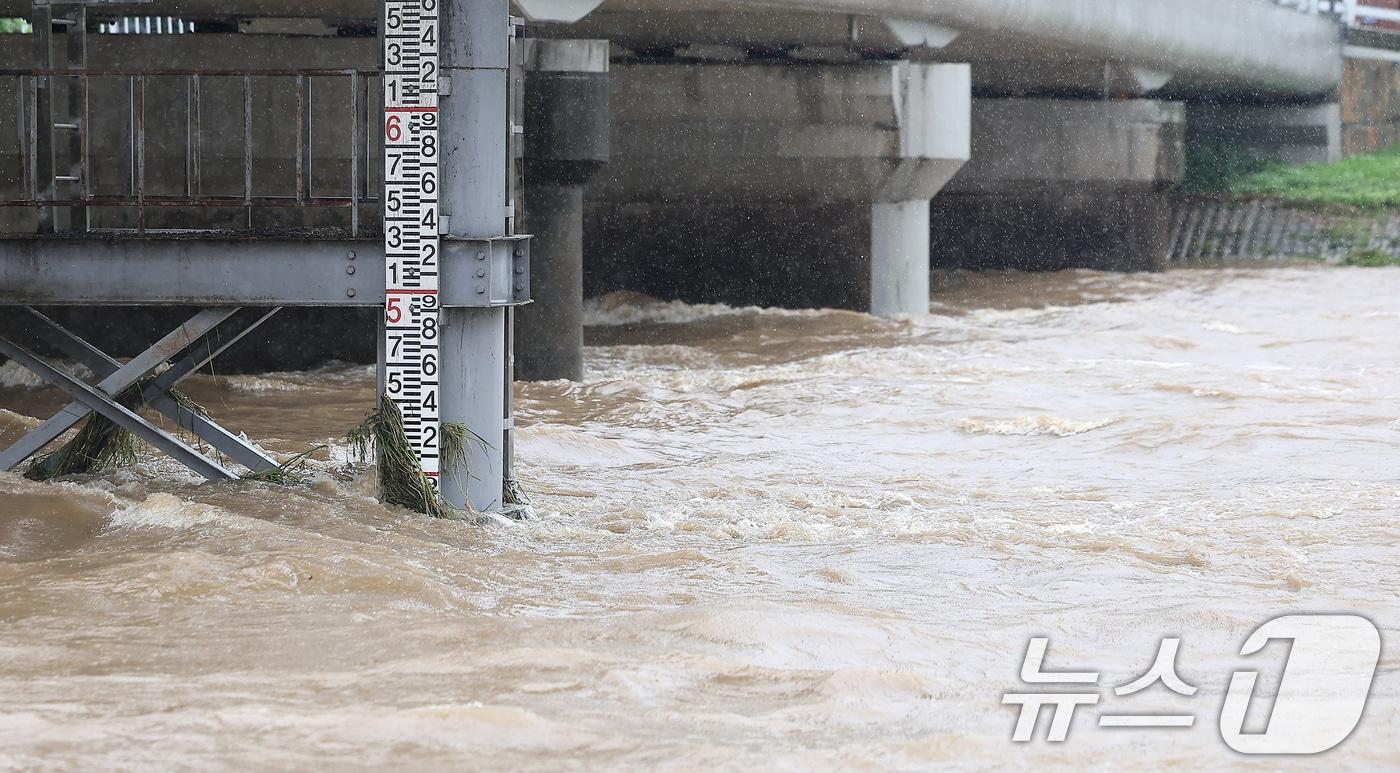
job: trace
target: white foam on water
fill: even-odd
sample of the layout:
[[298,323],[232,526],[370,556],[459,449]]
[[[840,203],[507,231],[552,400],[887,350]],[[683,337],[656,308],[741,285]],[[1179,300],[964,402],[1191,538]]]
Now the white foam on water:
[[1029,436],[1046,435],[1058,437],[1067,437],[1082,434],[1106,427],[1116,423],[1118,419],[1111,419],[1080,421],[1058,418],[1046,415],[1020,417],[1007,420],[982,420],[971,418],[960,419],[957,423],[958,428],[970,434],[986,434],[1010,436]]
[[616,440],[597,436],[567,425],[537,425],[518,429],[516,437],[523,454],[528,454],[534,464],[547,465],[594,465],[606,467],[616,467],[658,461],[658,457]]
[[[47,382],[15,361],[6,361],[0,368],[0,388],[35,388],[47,386]],[[90,380],[94,374],[87,368],[79,363],[66,361],[50,363],[63,373],[81,380]]]
[[310,387],[270,374],[266,376],[235,376],[221,377],[221,381],[231,388],[241,391],[255,393],[278,392],[295,392],[308,391]]
[[281,392],[300,392],[340,386],[352,386],[374,379],[375,366],[357,365],[333,361],[320,367],[308,370],[272,372],[253,375],[221,375],[216,377],[219,383],[240,391],[256,393]]
[[1211,321],[1202,324],[1202,328],[1208,331],[1224,333],[1230,335],[1244,335],[1246,331],[1235,325],[1218,321]]
[[760,314],[776,316],[805,316],[822,314],[821,310],[792,310],[753,306],[736,307],[720,303],[689,303],[677,300],[664,301],[633,292],[615,292],[585,300],[584,310],[585,324],[591,326],[614,326],[643,323],[664,324],[677,324],[698,321],[706,318],[742,314]]
[[168,493],[152,493],[139,503],[120,508],[109,517],[108,522],[110,526],[118,528],[159,528],[181,530],[209,524],[229,525],[252,520],[242,516],[238,516],[218,507],[187,501]]

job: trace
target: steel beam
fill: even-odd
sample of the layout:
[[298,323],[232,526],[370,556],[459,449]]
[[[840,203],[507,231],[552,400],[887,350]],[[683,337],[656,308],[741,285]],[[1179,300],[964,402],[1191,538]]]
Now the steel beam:
[[229,458],[255,472],[275,469],[280,465],[254,444],[206,418],[183,407],[167,393],[178,381],[198,370],[255,329],[281,309],[272,309],[246,323],[236,319],[217,328],[193,347],[186,357],[174,364],[142,392],[142,400]]
[[[0,305],[153,305],[216,306],[383,306],[385,302],[383,246],[368,241],[252,240],[197,238],[146,239],[111,237],[50,239],[0,238]],[[467,238],[455,242],[443,255],[443,307],[500,307],[529,299],[529,240],[498,235],[494,238]],[[504,222],[504,203],[496,205]]]

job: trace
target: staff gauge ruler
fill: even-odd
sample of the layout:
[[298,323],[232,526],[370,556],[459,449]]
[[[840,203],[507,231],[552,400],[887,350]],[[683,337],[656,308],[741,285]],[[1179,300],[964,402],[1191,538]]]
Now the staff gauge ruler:
[[407,438],[420,459],[424,475],[438,487],[441,472],[440,379],[440,329],[439,144],[438,85],[439,68],[440,0],[384,0],[384,216],[386,269],[385,346],[385,390],[402,412]]

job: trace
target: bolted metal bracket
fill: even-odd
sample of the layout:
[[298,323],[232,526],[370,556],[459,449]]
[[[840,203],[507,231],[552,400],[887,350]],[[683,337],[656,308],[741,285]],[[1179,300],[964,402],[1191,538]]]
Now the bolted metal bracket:
[[530,302],[530,235],[513,235],[487,239],[444,239],[442,245],[444,256],[441,285],[441,305],[450,308],[482,308],[519,306]]

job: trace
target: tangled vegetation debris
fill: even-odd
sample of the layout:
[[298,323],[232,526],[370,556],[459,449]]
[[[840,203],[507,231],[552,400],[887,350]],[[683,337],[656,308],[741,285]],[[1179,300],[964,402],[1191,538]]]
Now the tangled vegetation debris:
[[[380,398],[378,410],[369,416],[347,436],[353,453],[363,462],[367,463],[377,459],[378,488],[381,501],[434,517],[456,519],[469,517],[474,514],[451,504],[422,472],[419,460],[405,432],[402,415],[394,401],[386,396]],[[442,427],[442,467],[449,470],[464,467],[469,432],[463,424],[444,423]]]
[[[134,465],[137,460],[137,438],[103,415],[93,412],[75,436],[57,450],[34,459],[24,473],[26,478],[42,482],[69,475],[96,474],[107,470]],[[148,377],[133,385],[116,398],[118,403],[129,409],[135,410],[142,405],[142,394],[155,377]],[[207,410],[181,391],[172,389],[167,392],[182,411],[204,417],[208,416]]]

